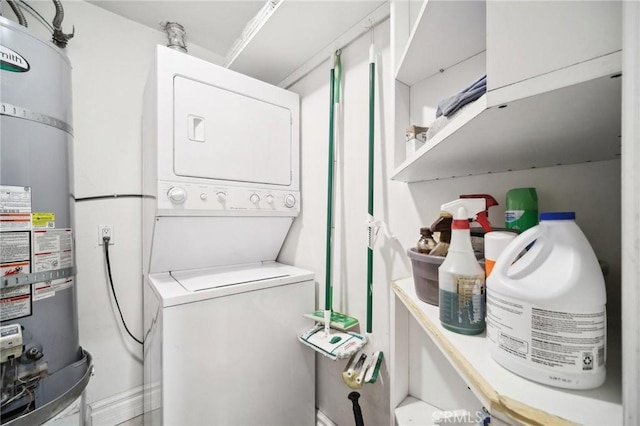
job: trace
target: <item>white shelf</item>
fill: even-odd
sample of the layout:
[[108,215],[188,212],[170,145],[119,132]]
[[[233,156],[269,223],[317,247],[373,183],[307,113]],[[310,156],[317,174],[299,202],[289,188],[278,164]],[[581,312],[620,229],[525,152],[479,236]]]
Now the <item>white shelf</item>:
[[[600,77],[523,98],[518,97],[536,90],[554,89],[550,76],[541,77],[536,85],[526,82],[489,92],[455,116],[444,128],[415,153],[396,168],[391,179],[406,182],[424,181],[542,167],[615,159],[619,158],[620,150],[621,79],[601,74],[619,68],[619,53],[610,57],[606,67],[598,63],[589,64],[588,76],[600,72]],[[562,76],[572,76],[572,69],[557,73]],[[510,99],[518,99],[504,104],[491,103]],[[588,67],[582,66],[575,68],[581,71]]]
[[330,46],[342,35],[359,22],[384,4],[383,0],[365,1],[349,1],[339,2],[282,0],[273,12],[244,43],[242,47],[226,66],[231,69],[272,84],[277,84],[281,82],[311,59],[319,52],[328,47],[332,49],[342,46]]
[[486,50],[486,5],[484,0],[459,1],[425,0],[404,52],[399,69],[396,74],[396,79],[410,86],[421,80],[448,68],[485,50]]
[[394,292],[452,365],[460,372],[466,382],[479,394],[477,398],[488,403],[488,407],[491,412],[497,411],[525,423],[550,425],[555,424],[569,424],[573,422],[588,425],[623,424],[622,394],[620,366],[611,361],[616,356],[608,356],[607,377],[604,385],[593,390],[572,391],[541,385],[518,376],[503,368],[490,357],[484,333],[476,336],[469,336],[457,334],[444,329],[440,324],[438,307],[424,303],[417,298],[412,277],[394,282],[392,286]]
[[411,425],[428,426],[435,425],[434,421],[434,413],[439,412],[439,409],[416,398],[409,396],[396,407],[395,412],[396,424],[399,426],[407,426]]

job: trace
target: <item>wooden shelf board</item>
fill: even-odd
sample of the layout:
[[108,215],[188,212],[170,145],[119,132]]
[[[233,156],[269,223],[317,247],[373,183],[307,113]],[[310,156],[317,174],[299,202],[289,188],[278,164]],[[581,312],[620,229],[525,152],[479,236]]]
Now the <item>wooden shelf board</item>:
[[604,385],[596,389],[576,391],[560,389],[539,384],[516,375],[500,366],[490,357],[484,333],[476,336],[467,336],[454,333],[443,328],[440,323],[438,307],[424,303],[417,296],[412,278],[392,282],[393,291],[440,349],[452,365],[463,374],[463,379],[483,395],[477,395],[481,400],[490,401],[490,411],[497,410],[522,422],[551,425],[556,424],[570,424],[574,422],[587,425],[622,424],[623,417],[620,366],[610,361],[607,367],[607,379]]
[[396,75],[396,79],[410,86],[421,80],[486,50],[486,1],[458,1],[426,0],[423,4],[415,25],[411,33]]
[[[450,123],[396,169],[391,179],[406,182],[426,181],[474,175],[614,159],[620,158],[620,131],[621,97],[620,80],[607,75],[584,82],[511,102],[505,105],[487,106],[488,94],[479,99],[451,119]],[[515,90],[509,87],[497,90]]]

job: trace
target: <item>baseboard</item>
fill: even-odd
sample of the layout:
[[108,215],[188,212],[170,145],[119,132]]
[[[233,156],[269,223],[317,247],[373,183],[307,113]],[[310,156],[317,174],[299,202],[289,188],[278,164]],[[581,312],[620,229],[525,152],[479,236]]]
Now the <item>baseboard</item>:
[[316,426],[337,426],[332,420],[319,410],[316,410]]
[[134,418],[143,414],[144,400],[143,395],[143,386],[121,393],[105,399],[101,400],[89,405],[89,409],[90,413],[89,418],[90,426],[113,426]]
[[[130,390],[96,402],[89,405],[89,426],[113,426],[142,415],[144,407],[144,391],[142,386],[137,388]],[[337,426],[332,420],[319,410],[316,410],[316,426]]]

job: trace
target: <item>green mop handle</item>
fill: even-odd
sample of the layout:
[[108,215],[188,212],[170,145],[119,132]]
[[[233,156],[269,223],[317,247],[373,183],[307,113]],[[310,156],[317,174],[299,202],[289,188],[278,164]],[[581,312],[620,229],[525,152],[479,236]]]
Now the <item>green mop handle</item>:
[[[374,45],[372,42],[369,52],[369,139],[368,178],[368,209],[369,219],[373,222],[374,198],[374,111],[375,103],[374,99],[375,89],[375,56]],[[372,333],[373,285],[373,247],[368,243],[367,254],[367,324],[366,329],[367,333]]]
[[332,310],[332,282],[331,278],[332,232],[332,226],[333,222],[332,218],[333,206],[333,182],[334,142],[334,112],[335,68],[335,61],[330,72],[330,101],[329,124],[328,171],[328,177],[327,214],[326,237],[326,254],[325,277],[325,312]]

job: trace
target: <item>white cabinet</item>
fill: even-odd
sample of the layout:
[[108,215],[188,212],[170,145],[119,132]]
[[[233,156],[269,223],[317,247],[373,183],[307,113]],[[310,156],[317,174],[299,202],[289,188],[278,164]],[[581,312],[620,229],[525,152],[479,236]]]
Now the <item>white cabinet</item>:
[[[551,175],[563,176],[556,186],[546,181],[547,207],[553,207],[567,195],[567,188],[575,187],[581,198],[589,198],[589,189],[579,185],[586,173],[597,183],[601,174],[606,186],[594,189],[594,193],[616,193],[614,211],[620,212],[620,179],[600,164],[620,167],[621,141],[622,2],[560,2],[424,1],[417,15],[411,12],[416,2],[398,1],[392,3],[392,50],[396,61],[395,104],[395,169],[391,178],[415,186],[410,190],[415,198],[427,184],[432,196],[436,188],[454,186],[440,180],[478,176],[489,187],[504,189],[504,181],[532,169],[543,169],[527,175],[531,186]],[[612,244],[599,252],[613,264],[607,280],[610,313],[608,372],[606,384],[591,391],[569,391],[536,384],[504,369],[491,359],[482,336],[461,336],[443,329],[438,321],[438,309],[417,299],[411,278],[392,283],[391,330],[391,402],[398,425],[430,420],[432,411],[463,408],[474,414],[473,400],[468,400],[462,385],[457,398],[449,398],[449,406],[435,395],[413,384],[415,374],[430,374],[425,366],[434,362],[437,370],[458,377],[473,393],[479,406],[491,411],[492,419],[510,424],[528,423],[557,424],[623,424],[623,413],[619,334],[621,279],[620,253],[621,229],[615,226],[606,229]],[[488,92],[447,119],[434,122],[437,103],[486,73]],[[405,157],[404,128],[410,125],[435,126],[442,127],[418,151]],[[590,216],[588,237],[598,242],[595,222],[602,211],[594,200],[579,204],[578,216]],[[430,347],[436,348],[437,356],[415,357],[414,352],[433,353]],[[426,342],[411,335],[418,329],[426,338]],[[432,386],[440,386],[451,378],[436,379]],[[416,230],[428,224],[415,223]]]
[[[621,96],[619,80],[621,67],[620,34],[621,8],[619,2],[525,2],[492,2],[472,1],[433,1],[425,1],[412,31],[397,69],[397,91],[407,91],[410,102],[409,118],[417,125],[434,127],[443,125],[442,120],[434,122],[437,102],[459,90],[486,72],[488,92],[481,99],[445,120],[446,125],[412,156],[397,162],[392,179],[411,182],[611,159],[619,157],[620,115]],[[562,22],[555,17],[552,34],[542,38],[540,30],[555,12],[561,12]],[[576,25],[566,7],[577,9],[586,21],[585,25]],[[511,31],[512,26],[520,26],[529,31]],[[599,43],[592,42],[591,33],[596,33]],[[571,35],[570,39],[563,35],[562,28]],[[568,29],[561,22],[574,23]],[[540,7],[545,13],[535,13]]]
[[540,1],[496,2],[488,1],[487,5],[486,24],[487,63],[488,87],[490,91],[549,73],[576,66],[621,51],[621,2],[593,1]]

